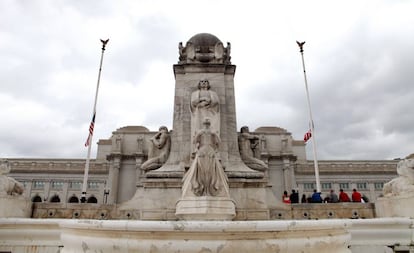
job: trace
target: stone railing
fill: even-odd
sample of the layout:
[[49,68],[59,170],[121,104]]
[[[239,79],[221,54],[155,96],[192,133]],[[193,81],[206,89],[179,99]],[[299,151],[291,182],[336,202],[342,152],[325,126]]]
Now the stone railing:
[[[85,159],[7,159],[11,167],[11,174],[16,173],[31,173],[36,172],[47,173],[51,172],[58,173],[68,173],[72,174],[79,173],[83,173],[85,166]],[[108,173],[109,165],[107,162],[98,162],[94,159],[92,159],[90,165],[90,171],[95,174]]]
[[[396,174],[396,167],[399,160],[367,160],[353,161],[331,160],[323,160],[318,162],[319,173],[331,173],[329,174],[337,173],[341,174],[346,173],[355,173],[359,174],[374,173]],[[307,163],[301,163],[297,164],[295,169],[295,173],[300,174],[314,174],[314,165],[313,161],[307,161]]]
[[[313,219],[311,220],[332,219],[370,219],[375,218],[375,208],[373,203],[329,203],[313,204],[292,204],[289,209],[282,211],[276,209],[275,213],[271,210],[270,220],[288,220],[292,219],[296,220]],[[154,220],[154,215],[149,218],[141,213],[144,211],[118,211],[116,205],[94,204],[89,203],[85,204],[71,203],[33,203],[32,218],[58,218],[69,219],[73,218],[88,219],[127,219],[134,220],[141,219],[145,220],[149,219]],[[246,210],[236,209],[236,220],[258,220],[261,216],[257,216],[248,217],[242,213]],[[163,215],[163,220],[177,220],[178,218],[174,216],[175,210],[169,210],[172,215]]]

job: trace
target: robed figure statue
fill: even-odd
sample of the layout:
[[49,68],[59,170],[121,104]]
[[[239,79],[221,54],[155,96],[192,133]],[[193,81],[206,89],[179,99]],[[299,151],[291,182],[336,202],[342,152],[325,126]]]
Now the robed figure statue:
[[[194,145],[194,136],[197,134],[197,131],[203,128],[203,122],[207,117],[210,121],[211,128],[210,126],[211,131],[220,136],[220,118],[219,107],[220,109],[219,99],[217,93],[211,90],[210,89],[210,85],[208,80],[204,79],[199,81],[198,90],[194,91],[191,95],[190,109],[191,111],[191,140]],[[192,151],[194,157],[195,147],[193,145]]]

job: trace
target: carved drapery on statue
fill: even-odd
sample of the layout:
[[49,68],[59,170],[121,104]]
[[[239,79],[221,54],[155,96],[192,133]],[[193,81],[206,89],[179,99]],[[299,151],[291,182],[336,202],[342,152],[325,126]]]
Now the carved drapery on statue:
[[184,193],[191,189],[191,192],[196,196],[228,196],[228,190],[227,177],[217,155],[218,148],[220,143],[220,139],[218,135],[210,129],[210,123],[209,119],[205,119],[203,128],[197,132],[197,133],[194,137],[194,142],[196,149],[195,156],[189,170],[185,175],[183,179],[183,191]]
[[252,169],[259,171],[264,171],[268,169],[268,165],[261,160],[255,157],[255,154],[261,154],[255,150],[259,149],[259,144],[260,140],[258,136],[249,133],[249,129],[246,125],[241,128],[240,134],[238,140],[241,157],[243,161],[246,165]]
[[[195,143],[194,138],[198,131],[203,128],[203,122],[207,117],[210,122],[210,130],[218,136],[220,136],[220,105],[218,96],[216,92],[210,90],[210,85],[208,80],[200,80],[198,86],[198,90],[194,91],[191,95],[190,110],[191,108],[191,141],[193,144]],[[195,148],[193,145],[192,152],[194,157]]]
[[141,169],[145,171],[158,169],[167,161],[170,151],[171,142],[167,127],[161,126],[159,129],[158,133],[153,136],[150,140],[151,144],[149,147],[148,160],[141,165]]

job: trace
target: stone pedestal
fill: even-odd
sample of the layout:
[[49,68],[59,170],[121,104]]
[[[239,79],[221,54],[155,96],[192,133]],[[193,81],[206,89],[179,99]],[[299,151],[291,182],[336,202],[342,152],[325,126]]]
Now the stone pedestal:
[[232,220],[236,215],[235,208],[235,204],[233,200],[229,198],[221,197],[201,196],[203,197],[194,197],[182,199],[178,200],[176,207],[176,215],[179,219],[186,220]]
[[411,195],[394,196],[378,198],[375,203],[376,217],[407,217],[414,218],[414,209],[413,211],[414,203],[414,194],[409,194]]
[[0,196],[0,217],[3,218],[29,218],[31,215],[31,208],[32,204],[30,200],[22,197],[10,196]]
[[346,231],[347,226],[346,221],[338,220],[296,221],[178,221],[130,221],[66,220],[59,223],[62,229],[61,240],[63,246],[62,253],[93,252],[107,253],[112,252],[156,252],[171,253],[175,252],[188,253],[197,252],[244,253],[252,252],[263,253],[277,252],[282,253],[351,253],[347,246],[352,236]]
[[117,209],[119,217],[126,219],[153,220],[177,220],[175,213],[175,206],[177,201],[181,195],[181,180],[173,178],[160,179],[145,179],[142,184],[138,187],[134,196],[131,200],[119,204]]

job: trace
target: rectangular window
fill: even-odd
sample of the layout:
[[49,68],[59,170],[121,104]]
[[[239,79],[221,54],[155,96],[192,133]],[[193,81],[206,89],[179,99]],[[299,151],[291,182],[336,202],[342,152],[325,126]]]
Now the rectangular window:
[[339,183],[340,190],[341,189],[348,190],[349,188],[349,183]]
[[52,181],[51,185],[52,189],[61,189],[63,188],[63,184],[65,184],[61,181]]
[[357,190],[366,190],[367,188],[367,183],[363,182],[365,183],[357,183]]
[[33,188],[36,189],[43,189],[45,184],[45,182],[43,181],[34,181],[33,184]]
[[314,188],[314,183],[304,183],[304,189],[307,190],[313,190]]
[[100,183],[96,182],[91,181],[93,182],[88,182],[88,188],[91,189],[95,189],[99,188],[99,184]]
[[384,183],[382,182],[377,182],[375,183],[374,184],[375,190],[382,190],[384,186]]
[[83,182],[77,181],[73,182],[70,182],[69,184],[69,188],[72,189],[81,189],[82,183]]
[[332,189],[332,184],[330,183],[322,183],[321,186],[323,190],[327,190]]

